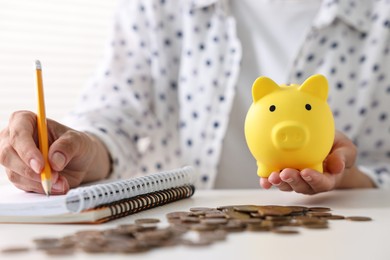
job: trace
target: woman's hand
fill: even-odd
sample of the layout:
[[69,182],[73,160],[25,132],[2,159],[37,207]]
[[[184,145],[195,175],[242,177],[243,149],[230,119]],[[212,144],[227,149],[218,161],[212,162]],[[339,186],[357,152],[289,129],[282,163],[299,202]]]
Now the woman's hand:
[[260,178],[260,186],[266,189],[275,186],[282,191],[294,191],[298,193],[309,194],[314,194],[335,189],[354,188],[373,188],[375,186],[371,179],[359,170],[355,164],[357,153],[356,146],[345,135],[338,131],[337,131],[332,149],[324,162],[324,174],[311,169],[305,169],[301,171],[289,168],[285,169],[280,172],[274,172],[267,178]]
[[[110,162],[108,153],[103,144],[95,136],[82,132],[76,131],[52,120],[48,120],[49,153],[48,157],[52,172],[52,194],[65,194],[69,189],[77,186],[84,182],[98,180],[104,178],[109,174]],[[44,193],[41,183],[40,177],[40,173],[44,166],[44,160],[38,146],[36,114],[28,111],[19,111],[12,114],[10,118],[8,126],[0,132],[0,163],[6,168],[6,172],[10,181],[17,187],[22,190],[40,193]]]

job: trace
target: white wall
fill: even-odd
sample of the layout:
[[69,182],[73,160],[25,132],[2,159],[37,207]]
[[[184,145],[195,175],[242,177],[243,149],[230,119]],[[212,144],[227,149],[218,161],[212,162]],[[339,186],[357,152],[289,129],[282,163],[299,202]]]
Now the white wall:
[[5,126],[12,111],[24,109],[36,111],[36,99],[34,75],[34,61],[38,59],[42,62],[47,116],[53,118],[60,119],[67,113],[75,102],[80,90],[87,82],[101,60],[114,13],[118,0],[0,0],[0,125],[1,129]]

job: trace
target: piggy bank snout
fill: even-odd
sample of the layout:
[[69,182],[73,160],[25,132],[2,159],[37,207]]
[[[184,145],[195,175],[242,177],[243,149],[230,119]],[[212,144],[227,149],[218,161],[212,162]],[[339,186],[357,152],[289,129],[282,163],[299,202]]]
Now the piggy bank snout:
[[275,125],[272,130],[272,141],[276,148],[283,150],[296,150],[302,148],[307,143],[309,136],[307,129],[305,126],[297,122],[289,121],[285,121],[287,122],[282,122]]

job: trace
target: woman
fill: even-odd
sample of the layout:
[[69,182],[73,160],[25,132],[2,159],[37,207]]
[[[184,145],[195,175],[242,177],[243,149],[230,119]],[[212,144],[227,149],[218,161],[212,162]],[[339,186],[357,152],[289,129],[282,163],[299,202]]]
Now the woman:
[[[390,125],[388,115],[390,100],[389,75],[390,62],[388,45],[390,4],[386,1],[309,1],[269,0],[221,1],[123,1],[118,8],[110,44],[105,60],[91,84],[84,92],[78,106],[66,121],[66,126],[49,120],[50,142],[49,161],[54,172],[52,193],[61,194],[81,183],[106,178],[125,178],[188,164],[196,166],[199,172],[198,188],[237,188],[257,186],[256,165],[246,146],[243,133],[244,118],[251,101],[251,84],[259,75],[266,75],[280,83],[301,83],[310,75],[320,73],[326,76],[330,84],[329,102],[335,118],[337,133],[332,150],[324,162],[325,174],[309,169],[301,171],[287,169],[260,180],[262,188],[277,186],[280,190],[311,194],[341,188],[357,188],[381,186],[390,186],[390,144],[388,140]],[[6,167],[9,179],[18,187],[26,191],[42,192],[38,173],[43,166],[42,156],[36,146],[35,116],[32,112],[14,112],[8,127],[1,132],[0,161]]]

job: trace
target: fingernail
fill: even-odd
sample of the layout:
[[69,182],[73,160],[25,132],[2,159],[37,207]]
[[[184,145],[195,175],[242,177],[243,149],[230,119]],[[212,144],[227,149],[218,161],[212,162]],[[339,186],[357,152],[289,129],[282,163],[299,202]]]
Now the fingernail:
[[312,181],[312,177],[310,176],[302,176],[302,178],[306,181]]
[[37,160],[33,159],[31,159],[29,163],[31,168],[32,168],[35,173],[40,174],[41,170],[41,168]]
[[287,178],[289,179],[283,179],[283,181],[289,183],[293,181],[293,179],[291,178]]
[[55,152],[52,157],[52,162],[56,167],[58,170],[63,169],[65,164],[66,160],[65,156],[61,153],[59,152]]

